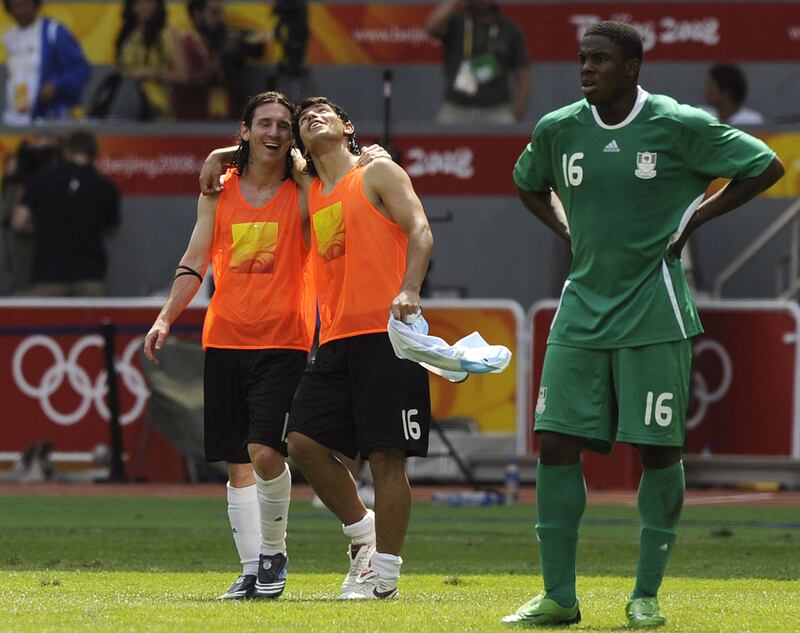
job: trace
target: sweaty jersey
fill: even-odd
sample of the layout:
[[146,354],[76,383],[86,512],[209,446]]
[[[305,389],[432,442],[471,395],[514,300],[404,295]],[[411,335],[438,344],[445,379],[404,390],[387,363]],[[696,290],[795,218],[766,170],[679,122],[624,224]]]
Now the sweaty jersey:
[[305,281],[308,250],[303,238],[296,184],[290,178],[285,181],[271,200],[261,207],[252,207],[241,195],[238,175],[230,172],[216,209],[212,256],[215,290],[207,311],[203,332],[203,347],[246,349],[287,349],[310,350],[315,323],[313,289]]
[[708,184],[717,177],[740,179],[759,176],[776,156],[762,141],[721,123],[703,111],[660,95],[651,95],[639,88],[636,104],[625,121],[613,126],[604,124],[594,108],[585,99],[545,115],[535,127],[531,141],[516,162],[513,180],[520,189],[537,192],[555,190],[564,206],[571,235],[572,264],[550,332],[548,343],[603,349],[629,347],[672,341],[698,335],[702,330],[680,260],[666,257],[672,236],[682,229],[704,197]]
[[322,180],[315,178],[308,193],[312,232],[312,258],[320,321],[320,344],[336,339],[370,333],[386,332],[391,303],[400,290],[406,266],[407,236],[397,224],[383,216],[369,201],[363,189],[363,168],[353,167],[328,195],[323,192]]

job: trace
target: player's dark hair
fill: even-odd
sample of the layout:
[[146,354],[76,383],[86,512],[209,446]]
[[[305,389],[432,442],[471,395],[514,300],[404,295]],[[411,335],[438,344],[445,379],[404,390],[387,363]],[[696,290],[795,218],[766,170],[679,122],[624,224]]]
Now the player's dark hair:
[[[6,11],[10,13],[10,0],[3,0],[3,3]],[[39,8],[41,7],[42,1],[43,0],[33,0],[34,7],[38,9]]]
[[643,45],[641,37],[637,30],[630,25],[622,22],[608,21],[595,23],[584,32],[584,36],[595,35],[605,37],[610,40],[621,49],[624,59],[628,60],[633,59],[641,61],[643,57]]
[[[297,107],[293,121],[293,125],[295,140],[301,152],[306,160],[308,173],[312,176],[317,176],[317,172],[310,155],[306,150],[301,138],[299,128],[299,123],[300,117],[305,110],[316,105],[326,105],[332,109],[342,122],[346,123],[351,122],[350,117],[342,107],[324,97],[308,97],[303,99]],[[355,131],[348,136],[347,149],[354,155],[361,155],[361,147],[356,138]]]
[[69,134],[66,143],[66,149],[72,154],[82,155],[87,157],[93,161],[97,154],[98,147],[96,137],[90,132],[83,130],[77,130]]
[[[295,105],[289,98],[282,93],[275,91],[267,91],[256,95],[250,98],[245,105],[242,115],[241,120],[248,129],[252,128],[253,119],[256,109],[262,105],[272,103],[277,103],[286,107],[290,114],[293,132],[294,128]],[[235,142],[239,145],[231,164],[239,175],[244,175],[248,167],[250,149],[249,142],[242,139],[238,133]],[[293,165],[291,153],[287,151],[285,171],[282,180],[285,180],[291,176]]]
[[[145,61],[147,61],[152,51],[162,48],[160,39],[161,34],[167,23],[167,16],[164,0],[156,0],[156,10],[154,15],[144,26],[143,42],[146,48]],[[135,0],[125,0],[122,18],[122,26],[118,34],[115,44],[115,60],[119,62],[122,47],[137,27],[137,21],[134,11]]]
[[739,106],[745,101],[748,89],[747,82],[744,74],[739,67],[731,64],[718,63],[712,66],[709,72],[710,76],[724,93],[728,94],[735,104]]

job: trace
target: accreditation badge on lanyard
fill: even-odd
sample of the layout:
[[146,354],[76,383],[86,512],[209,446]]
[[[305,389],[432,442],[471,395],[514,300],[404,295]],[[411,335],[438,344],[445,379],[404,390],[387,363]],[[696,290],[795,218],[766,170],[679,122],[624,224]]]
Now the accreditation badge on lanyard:
[[499,30],[497,23],[490,25],[487,52],[482,54],[473,56],[474,42],[474,27],[471,17],[466,17],[464,23],[464,46],[462,60],[455,78],[453,86],[455,90],[473,97],[477,92],[480,84],[485,84],[499,77],[500,71],[494,52]]

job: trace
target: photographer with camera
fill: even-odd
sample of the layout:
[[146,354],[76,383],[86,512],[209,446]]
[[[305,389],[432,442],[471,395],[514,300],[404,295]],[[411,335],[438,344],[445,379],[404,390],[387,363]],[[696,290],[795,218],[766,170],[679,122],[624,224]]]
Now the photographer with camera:
[[68,136],[64,149],[64,162],[39,169],[29,180],[19,203],[14,206],[11,218],[11,227],[17,234],[31,234],[33,243],[32,272],[32,285],[27,294],[40,297],[99,297],[105,295],[105,281],[107,262],[104,239],[114,231],[119,223],[120,194],[116,184],[98,172],[94,165],[97,152],[97,141],[92,133],[78,129]]
[[7,155],[3,168],[2,191],[0,198],[0,217],[2,221],[2,231],[4,259],[2,294],[21,295],[30,288],[34,249],[32,230],[19,216],[15,216],[15,209],[24,197],[29,182],[43,169],[58,164],[62,161],[62,150],[57,138],[53,136],[36,136],[22,141],[16,153]]
[[188,81],[175,87],[174,109],[179,120],[235,119],[242,110],[246,94],[246,75],[249,61],[258,60],[264,52],[268,34],[230,27],[224,23],[223,0],[188,0],[187,9],[193,29],[180,34],[179,54],[185,59],[188,70]]

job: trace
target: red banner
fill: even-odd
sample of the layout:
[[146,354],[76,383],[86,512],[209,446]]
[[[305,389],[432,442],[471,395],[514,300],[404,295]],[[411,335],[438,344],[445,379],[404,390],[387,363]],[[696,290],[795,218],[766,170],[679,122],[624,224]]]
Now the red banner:
[[[512,176],[513,165],[531,138],[527,135],[420,135],[397,135],[392,141],[400,152],[402,164],[412,179],[416,192],[421,195],[466,196],[516,196]],[[104,136],[99,139],[100,153],[97,163],[99,170],[114,180],[125,196],[197,196],[199,192],[198,176],[205,158],[212,149],[230,144],[232,139],[222,136]],[[800,195],[800,133],[789,132],[761,136],[778,153],[788,172],[765,196],[794,198]],[[23,137],[19,135],[2,135],[0,139],[0,159],[14,153]]]
[[[497,196],[516,195],[512,177],[513,165],[531,138],[527,135],[429,135],[399,135],[392,141],[401,154],[403,166],[411,177],[416,191],[419,195]],[[212,149],[229,144],[232,139],[221,137],[183,136],[107,136],[101,138],[98,169],[116,181],[125,196],[194,196],[199,194],[198,176],[205,158]],[[783,133],[763,137],[778,153],[786,166],[787,175],[764,195],[768,197],[795,197],[800,195],[800,160],[796,160],[800,133]],[[15,137],[1,137],[7,152],[13,151]]]
[[[554,3],[502,5],[503,13],[519,24],[524,32],[532,62],[577,61],[578,43],[583,32],[589,25],[601,20],[616,20],[632,23],[642,35],[646,60],[669,61],[781,61],[800,60],[800,11],[794,2],[703,3]],[[311,64],[367,64],[437,63],[442,60],[438,41],[428,38],[422,26],[434,5],[373,4],[349,5],[319,3],[311,6],[312,37],[308,57]]]
[[[402,164],[411,177],[418,193],[424,195],[514,195],[512,170],[517,158],[529,140],[528,136],[492,136],[488,135],[464,136],[411,135],[397,137],[394,143],[402,155]],[[163,137],[108,136],[100,139],[100,156],[97,163],[100,170],[118,183],[124,195],[132,196],[199,195],[198,176],[205,158],[212,149],[230,144],[230,138],[185,136]]]
[[205,158],[212,149],[232,144],[232,138],[188,136],[107,136],[101,138],[97,163],[98,169],[117,183],[124,195],[139,196],[199,195],[198,178]]
[[[100,328],[103,319],[110,319],[116,324],[116,366],[119,376],[120,417],[125,451],[128,456],[128,477],[155,481],[184,481],[186,476],[184,460],[152,427],[145,435],[145,417],[150,393],[142,373],[138,354],[145,334],[158,313],[159,307],[119,307],[97,303],[97,307],[45,307],[41,304],[0,308],[0,347],[3,418],[0,452],[19,451],[36,442],[49,439],[57,452],[91,452],[97,444],[109,445],[109,415],[103,345]],[[205,309],[187,309],[175,325],[172,331],[198,337]]]
[[[600,20],[615,19],[631,23],[641,32],[645,45],[646,59],[664,61],[790,61],[800,59],[800,14],[796,1],[751,2],[658,3],[562,2],[501,4],[503,13],[518,23],[524,32],[532,62],[576,61],[579,36],[587,25]],[[436,3],[409,5],[396,1],[392,3],[333,4],[326,2],[311,2],[309,8],[309,25],[311,32],[307,60],[310,65],[329,64],[438,64],[442,60],[438,41],[428,37],[423,25]],[[92,64],[114,64],[113,37],[121,28],[122,2],[48,0],[43,7],[44,14],[65,24],[76,35]],[[271,33],[275,26],[275,17],[264,3],[225,0],[226,23],[261,33]],[[168,2],[169,26],[179,29],[189,28],[184,2]],[[274,41],[267,48],[266,58],[273,64],[281,57],[280,45]],[[12,25],[11,17],[0,11],[0,31]],[[5,62],[5,51],[0,46],[0,62]]]
[[[694,339],[694,362],[692,374],[692,395],[687,420],[686,451],[694,453],[708,452],[725,455],[756,455],[797,456],[800,449],[800,423],[795,412],[796,388],[798,377],[797,347],[800,313],[794,304],[772,302],[741,304],[720,303],[700,304],[699,313],[706,332]],[[534,310],[532,317],[532,346],[531,399],[536,401],[548,334],[555,308],[551,302]],[[528,411],[532,417],[532,404]]]
[[[129,477],[154,481],[183,481],[186,475],[183,457],[153,428],[146,429],[145,423],[150,394],[139,359],[143,338],[158,313],[161,299],[139,300],[95,300],[85,306],[56,301],[0,301],[0,400],[3,404],[3,423],[0,427],[0,453],[19,453],[33,443],[48,439],[59,453],[90,453],[97,444],[109,445],[110,436],[103,340],[99,332],[103,319],[111,319],[116,327],[116,368],[119,376],[120,416]],[[511,365],[501,374],[472,375],[466,385],[450,383],[438,377],[431,377],[432,409],[437,419],[471,418],[482,432],[514,434],[522,406],[518,407],[518,390],[525,386],[517,380],[519,329],[523,320],[521,308],[511,302],[466,302],[460,305],[433,301],[425,310],[432,332],[453,342],[477,329],[490,343],[505,345],[515,353]],[[206,310],[200,306],[187,308],[171,329],[173,335],[198,338]]]

